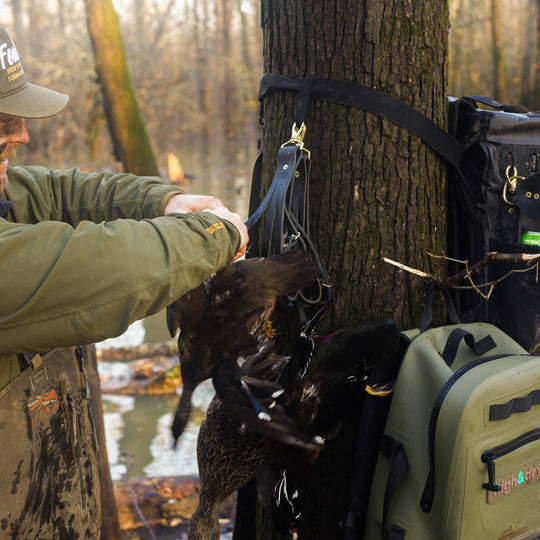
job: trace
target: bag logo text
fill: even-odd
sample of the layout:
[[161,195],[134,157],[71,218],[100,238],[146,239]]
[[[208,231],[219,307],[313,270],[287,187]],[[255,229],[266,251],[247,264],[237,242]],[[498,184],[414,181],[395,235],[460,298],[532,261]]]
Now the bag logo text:
[[488,492],[487,497],[487,502],[490,504],[502,499],[527,485],[540,481],[540,462],[533,462],[500,477],[496,479],[497,484],[502,487],[500,492]]

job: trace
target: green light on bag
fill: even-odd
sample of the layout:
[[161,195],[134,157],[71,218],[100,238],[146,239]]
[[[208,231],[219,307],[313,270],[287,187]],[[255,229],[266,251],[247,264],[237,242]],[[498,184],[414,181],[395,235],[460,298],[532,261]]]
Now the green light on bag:
[[521,238],[521,243],[523,244],[536,246],[540,246],[540,232],[528,231],[522,233]]

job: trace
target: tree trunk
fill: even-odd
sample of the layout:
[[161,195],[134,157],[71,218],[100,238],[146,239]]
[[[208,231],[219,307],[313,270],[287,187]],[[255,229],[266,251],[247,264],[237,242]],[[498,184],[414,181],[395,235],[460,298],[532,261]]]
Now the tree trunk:
[[95,56],[96,68],[103,93],[105,111],[117,159],[122,162],[126,171],[141,175],[159,175],[157,163],[141,112],[139,108],[127,66],[116,13],[111,0],[86,0],[87,22]]
[[[534,66],[534,88],[535,90],[534,95],[535,97],[533,103],[530,104],[532,110],[540,110],[540,39],[537,39],[536,46],[536,62]],[[537,37],[540,30],[540,7],[538,7],[536,13],[536,31]]]
[[[194,19],[194,24],[196,55],[196,62],[194,68],[197,74],[196,82],[198,107],[201,114],[200,123],[201,147],[206,149],[210,147],[211,142],[210,138],[211,134],[211,117],[209,103],[209,79],[208,68],[211,46],[209,46],[210,34],[208,26],[209,16],[209,11],[208,0],[204,0],[197,2],[192,7]],[[202,160],[208,161],[207,152],[203,152]],[[205,161],[204,166],[208,165]]]
[[537,30],[537,0],[528,0],[526,10],[528,15],[525,21],[524,38],[525,44],[524,51],[521,63],[521,80],[520,103],[530,108],[533,104],[535,100],[534,87],[534,72],[538,57],[537,54],[538,50],[537,43],[538,39]]
[[97,442],[99,448],[98,467],[101,497],[102,518],[101,535],[102,540],[117,540],[120,536],[120,529],[117,508],[110,471],[103,418],[103,411],[95,345],[85,346],[85,369],[87,374],[90,393],[90,403],[95,423],[95,427]]
[[25,41],[21,39],[24,34],[22,20],[22,16],[20,0],[11,0],[12,12],[13,23],[13,27],[12,38],[18,43],[20,40],[22,43],[19,52],[20,54],[24,54],[24,50],[23,46]]
[[501,4],[501,0],[491,0],[492,34],[493,66],[494,74],[494,95],[495,99],[503,103],[507,103],[507,92],[505,74],[505,68],[503,52],[504,48],[502,34],[502,24],[503,26]]
[[232,4],[231,0],[221,0],[221,43],[223,59],[222,70],[222,81],[223,83],[221,91],[222,97],[222,108],[221,113],[222,127],[225,138],[225,145],[226,155],[229,155],[230,144],[236,135],[236,126],[234,118],[234,113],[237,106],[235,98],[235,89],[234,80],[235,68],[233,60],[231,36],[232,18]]
[[[310,234],[334,283],[334,300],[319,329],[322,333],[375,317],[392,318],[403,329],[419,326],[426,291],[418,280],[386,264],[383,256],[435,274],[445,275],[443,262],[427,257],[426,252],[441,254],[446,251],[445,168],[438,156],[415,136],[389,121],[355,108],[313,101],[307,112],[305,146],[313,153],[310,202],[311,221]],[[385,92],[411,106],[444,127],[446,120],[447,37],[449,24],[447,2],[436,0],[401,2],[397,0],[342,0],[290,2],[276,0],[263,3],[264,71],[296,78],[312,77],[353,81]],[[299,538],[341,538],[340,525],[350,495],[359,413],[347,420],[337,439],[328,442],[309,478],[301,488],[302,514],[299,525]],[[277,90],[264,99],[263,149],[265,157],[263,176],[267,188],[273,175],[277,148],[288,139],[295,116],[296,94]],[[261,539],[277,538],[271,530],[268,510],[263,508],[258,517],[257,535]],[[443,319],[438,307],[438,323]]]

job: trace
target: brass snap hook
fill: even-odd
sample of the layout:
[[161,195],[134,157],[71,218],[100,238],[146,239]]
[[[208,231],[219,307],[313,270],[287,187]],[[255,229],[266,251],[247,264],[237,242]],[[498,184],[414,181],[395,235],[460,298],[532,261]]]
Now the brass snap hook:
[[506,181],[503,188],[502,197],[505,203],[514,207],[517,204],[508,199],[508,194],[512,194],[515,193],[517,186],[517,181],[525,178],[518,175],[517,170],[515,166],[511,165],[507,167],[505,172],[506,176]]

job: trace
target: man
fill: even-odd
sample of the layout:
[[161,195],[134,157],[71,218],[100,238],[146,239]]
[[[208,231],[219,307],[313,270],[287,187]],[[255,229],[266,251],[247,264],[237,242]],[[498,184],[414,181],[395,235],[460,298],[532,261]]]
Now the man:
[[77,170],[55,171],[40,167],[9,167],[17,148],[29,141],[24,119],[50,117],[66,107],[68,96],[28,83],[17,51],[7,32],[0,28],[0,434],[2,441],[0,448],[0,538],[98,538],[100,518],[95,443],[84,369],[78,346],[121,334],[132,322],[163,309],[227,263],[245,253],[248,231],[238,215],[231,212],[213,197],[186,195],[158,178],[106,173],[84,173]]

